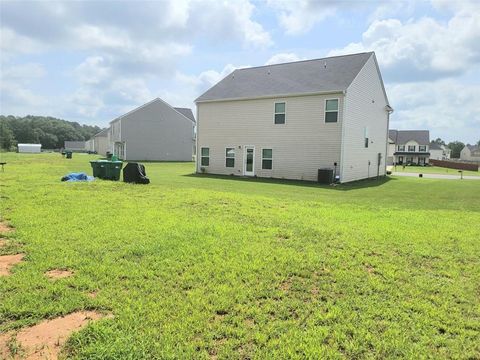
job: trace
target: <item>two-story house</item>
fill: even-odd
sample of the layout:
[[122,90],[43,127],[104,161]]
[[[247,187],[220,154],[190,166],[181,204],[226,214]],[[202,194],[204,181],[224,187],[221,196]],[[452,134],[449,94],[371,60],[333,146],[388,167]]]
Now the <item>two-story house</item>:
[[476,162],[480,163],[480,146],[467,144],[461,151],[460,154],[460,159],[465,161],[469,161]]
[[308,180],[316,181],[319,169],[328,168],[334,171],[340,182],[347,182],[385,174],[389,115],[393,110],[389,104],[374,52],[356,54],[240,69],[234,71],[196,99],[197,109],[197,156],[196,171],[217,174]]
[[389,130],[389,152],[388,157],[391,158],[394,164],[403,165],[403,164],[412,165],[418,165],[422,166],[428,164],[430,155],[429,149],[430,145],[429,134],[429,130]]
[[120,159],[125,160],[170,161],[191,161],[194,147],[194,131],[195,121],[191,109],[183,108],[174,108],[161,99],[157,98],[111,121],[108,137],[110,151]]
[[429,159],[432,160],[446,160],[450,159],[451,151],[449,148],[442,144],[432,143],[430,143],[429,148],[429,152],[430,154]]

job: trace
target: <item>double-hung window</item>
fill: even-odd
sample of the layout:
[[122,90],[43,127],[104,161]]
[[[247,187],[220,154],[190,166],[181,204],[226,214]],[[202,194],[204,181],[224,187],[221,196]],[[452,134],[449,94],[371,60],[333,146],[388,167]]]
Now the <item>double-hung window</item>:
[[415,152],[416,146],[414,145],[408,145],[408,151],[411,152]]
[[402,152],[405,151],[405,145],[398,145],[398,151]]
[[339,103],[338,105],[339,100],[337,99],[329,99],[325,100],[325,123],[336,123],[338,120],[338,115]]
[[285,102],[276,102],[275,105],[274,112],[275,110],[274,119],[274,123],[277,124],[285,124],[286,120],[286,106]]
[[235,149],[233,148],[226,148],[225,157],[225,166],[230,168],[234,168],[235,166]]
[[270,170],[272,169],[273,155],[272,149],[262,149],[262,169]]
[[426,146],[424,145],[422,146],[421,144],[419,147],[419,152],[426,152]]
[[202,147],[201,150],[201,166],[209,166],[209,148],[207,147]]

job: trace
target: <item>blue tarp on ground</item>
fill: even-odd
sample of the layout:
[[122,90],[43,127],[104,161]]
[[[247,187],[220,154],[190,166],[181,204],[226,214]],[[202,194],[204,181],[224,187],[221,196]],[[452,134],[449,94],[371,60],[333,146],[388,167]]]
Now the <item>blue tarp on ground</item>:
[[73,182],[80,181],[93,181],[95,177],[89,176],[85,173],[81,172],[79,173],[72,173],[65,175],[67,176],[62,177],[61,181]]

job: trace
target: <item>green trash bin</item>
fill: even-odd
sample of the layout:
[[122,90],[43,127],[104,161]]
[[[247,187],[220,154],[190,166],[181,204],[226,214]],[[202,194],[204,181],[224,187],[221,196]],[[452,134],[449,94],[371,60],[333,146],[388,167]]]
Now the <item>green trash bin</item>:
[[106,160],[93,160],[91,161],[90,161],[93,172],[93,176],[99,178],[104,179],[105,177],[105,171],[106,167],[105,163],[109,162]]
[[120,179],[121,170],[123,165],[123,161],[107,161],[103,163],[105,166],[105,175],[104,179],[112,180],[117,181]]
[[67,159],[72,159],[72,151],[66,151],[65,154]]

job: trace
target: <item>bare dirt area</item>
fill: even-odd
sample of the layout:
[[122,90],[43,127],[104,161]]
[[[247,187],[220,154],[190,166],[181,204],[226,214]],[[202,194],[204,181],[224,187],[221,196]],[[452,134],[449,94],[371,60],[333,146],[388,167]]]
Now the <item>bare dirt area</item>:
[[19,348],[23,359],[32,360],[48,359],[53,360],[57,359],[64,344],[74,331],[78,331],[87,326],[89,322],[101,319],[106,317],[105,315],[94,311],[80,311],[58,318],[44,321],[31,327],[20,330],[16,335],[12,332],[0,335],[0,354],[3,358],[7,358],[12,355],[8,345],[13,340]]
[[45,276],[51,279],[67,278],[73,275],[73,272],[69,270],[63,269],[52,269],[54,270],[47,271],[45,274]]
[[98,296],[98,292],[96,291],[90,291],[92,292],[88,292],[87,295],[89,298],[93,299],[97,297]]
[[3,238],[0,238],[0,248],[5,247],[7,244],[7,240]]
[[13,228],[9,226],[9,225],[4,222],[0,221],[0,233],[7,233],[13,231]]
[[13,266],[21,262],[25,255],[23,254],[16,254],[14,255],[6,255],[0,256],[0,276],[8,276],[11,274],[10,271]]

